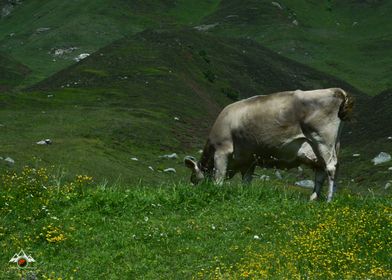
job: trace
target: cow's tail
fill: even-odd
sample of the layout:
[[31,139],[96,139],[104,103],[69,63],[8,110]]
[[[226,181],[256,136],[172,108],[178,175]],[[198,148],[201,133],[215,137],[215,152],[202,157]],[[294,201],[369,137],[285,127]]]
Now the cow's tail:
[[339,118],[344,121],[350,120],[351,118],[354,105],[354,99],[351,94],[350,94],[343,90],[339,88],[338,88],[336,89],[335,90],[335,96],[341,99],[342,101],[339,108],[338,115]]

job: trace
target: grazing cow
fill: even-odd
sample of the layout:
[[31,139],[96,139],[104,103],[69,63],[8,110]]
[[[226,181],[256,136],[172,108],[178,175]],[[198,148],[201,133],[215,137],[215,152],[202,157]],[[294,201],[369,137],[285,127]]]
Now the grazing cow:
[[256,166],[275,168],[290,168],[305,164],[315,169],[315,186],[310,199],[314,200],[320,197],[321,187],[326,177],[328,178],[328,201],[331,201],[335,187],[338,164],[339,140],[343,121],[348,119],[351,114],[354,100],[343,90],[339,88],[332,88],[308,91],[297,90],[256,96],[233,103],[224,108],[217,118],[212,128],[199,162],[189,156],[185,158],[185,165],[192,170],[191,181],[195,184],[206,178],[213,178],[216,183],[221,184],[225,178],[232,178],[237,172],[241,172],[244,182],[250,182]]

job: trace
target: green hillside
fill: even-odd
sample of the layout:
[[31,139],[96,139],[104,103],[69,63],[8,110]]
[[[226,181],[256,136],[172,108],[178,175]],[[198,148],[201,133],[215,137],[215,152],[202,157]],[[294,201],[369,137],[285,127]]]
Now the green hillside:
[[209,16],[204,20],[204,24],[217,24],[208,31],[226,36],[248,37],[253,38],[276,52],[327,73],[337,76],[369,94],[374,95],[391,87],[391,78],[392,50],[390,46],[392,42],[392,22],[389,17],[392,12],[392,1],[314,1],[300,0],[290,1],[230,0],[222,0],[215,13]]
[[[141,180],[156,181],[182,177],[186,171],[182,163],[182,157],[188,153],[197,155],[197,151],[203,147],[210,126],[223,106],[237,99],[257,94],[266,94],[291,88],[305,89],[338,86],[351,90],[357,97],[359,104],[364,104],[368,98],[345,83],[273,53],[251,40],[219,38],[196,31],[183,29],[178,31],[147,31],[116,42],[98,51],[89,57],[43,81],[24,93],[1,95],[1,102],[5,105],[0,114],[3,124],[3,136],[0,140],[0,156],[13,158],[16,162],[13,167],[20,168],[27,164],[35,164],[39,158],[45,166],[52,165],[63,168],[71,174],[86,173],[100,179],[135,181]],[[173,152],[180,154],[178,160],[165,160],[158,157]],[[173,167],[179,172],[176,176],[156,171]],[[52,139],[53,145],[37,145],[36,142],[48,138]],[[8,168],[4,162],[1,168]],[[133,157],[140,159],[134,162]],[[155,171],[149,170],[150,165]]]

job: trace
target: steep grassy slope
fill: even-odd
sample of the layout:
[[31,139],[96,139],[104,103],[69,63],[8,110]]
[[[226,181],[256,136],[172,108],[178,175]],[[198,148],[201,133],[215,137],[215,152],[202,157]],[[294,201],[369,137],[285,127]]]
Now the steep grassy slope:
[[[105,178],[137,181],[141,178],[152,181],[171,178],[168,174],[156,173],[159,168],[175,167],[183,176],[182,157],[185,153],[195,154],[203,145],[212,122],[221,108],[236,98],[241,98],[256,94],[264,94],[294,88],[304,89],[337,86],[341,86],[352,91],[361,102],[367,98],[343,82],[284,58],[271,52],[250,40],[233,40],[215,37],[191,30],[146,32],[119,41],[33,87],[31,92],[1,96],[4,107],[0,114],[3,124],[3,136],[0,140],[0,156],[10,156],[16,160],[16,168],[35,161],[34,157],[42,159],[45,164],[63,167],[72,173],[86,172],[99,179]],[[174,161],[159,159],[158,156],[173,152],[180,153],[180,159]],[[54,145],[40,146],[34,142],[51,137]],[[140,161],[132,161],[131,157],[137,157]],[[149,170],[147,166],[152,166],[156,172]]]
[[0,55],[0,93],[11,89],[15,87],[22,82],[25,78],[31,71],[25,66],[1,54]]
[[43,1],[34,0],[30,1],[23,1],[12,10],[11,14],[0,19],[0,50],[9,53],[16,59],[26,65],[33,70],[32,75],[23,83],[30,85],[76,62],[73,59],[82,53],[91,53],[100,48],[127,34],[131,34],[141,31],[148,27],[158,27],[162,25],[187,24],[196,24],[203,16],[213,11],[217,1],[213,0],[193,1],[186,0],[176,1],[169,0],[139,1],[127,1],[123,0],[109,1],[65,1],[47,0]]
[[391,87],[390,77],[392,73],[392,51],[390,47],[392,40],[392,22],[390,18],[392,7],[392,1],[309,1],[305,0],[285,1],[269,1],[249,0],[245,1],[233,0],[222,0],[215,13],[203,21],[207,24],[219,23],[208,31],[219,34],[253,38],[277,52],[285,56],[335,76],[339,77],[369,94],[374,95]]

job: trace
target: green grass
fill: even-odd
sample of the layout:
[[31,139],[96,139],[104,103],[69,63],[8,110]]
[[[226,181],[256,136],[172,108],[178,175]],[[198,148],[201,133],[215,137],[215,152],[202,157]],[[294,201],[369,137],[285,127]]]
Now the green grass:
[[137,279],[260,279],[305,278],[330,279],[355,278],[386,279],[392,276],[392,269],[390,260],[392,240],[390,234],[392,228],[390,196],[380,197],[370,193],[359,196],[344,192],[338,194],[335,201],[329,204],[324,201],[315,204],[307,201],[309,193],[297,190],[286,183],[273,181],[245,186],[234,184],[226,184],[220,187],[207,184],[196,187],[181,183],[154,185],[112,185],[92,183],[90,177],[80,176],[67,182],[43,169],[26,168],[22,173],[2,175],[0,194],[1,211],[0,244],[2,252],[0,265],[1,279],[9,279],[18,275],[14,265],[7,261],[22,248],[36,259],[34,273],[39,277],[51,279],[89,279],[93,278],[120,279],[128,278]]

